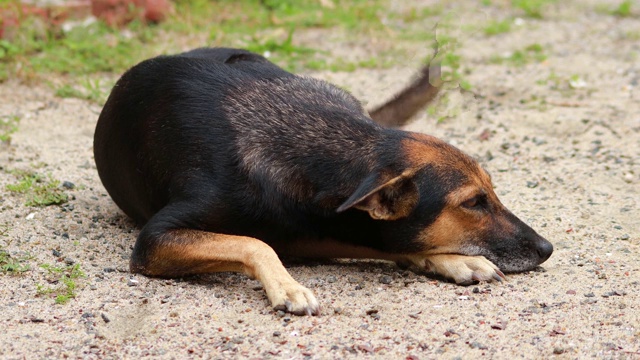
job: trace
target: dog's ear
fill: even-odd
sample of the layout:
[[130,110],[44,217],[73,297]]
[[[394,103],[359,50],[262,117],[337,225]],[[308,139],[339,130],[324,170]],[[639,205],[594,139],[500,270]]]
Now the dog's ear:
[[351,208],[367,211],[372,218],[378,220],[394,220],[406,217],[414,210],[419,200],[419,193],[418,188],[413,179],[414,171],[405,171],[401,175],[394,177],[384,182],[378,174],[373,174],[366,179],[362,183],[356,190],[337,210],[338,213],[342,212]]

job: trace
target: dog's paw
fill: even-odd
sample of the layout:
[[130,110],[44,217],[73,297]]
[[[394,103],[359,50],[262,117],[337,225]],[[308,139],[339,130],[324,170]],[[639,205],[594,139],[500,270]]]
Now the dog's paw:
[[469,285],[481,281],[490,281],[494,280],[499,281],[506,279],[505,275],[501,272],[499,268],[482,256],[470,256],[451,254],[440,254],[438,255],[431,255],[422,259],[424,263],[419,265],[428,270],[454,280],[457,284],[464,285]]
[[273,289],[267,289],[267,295],[274,309],[288,312],[297,315],[319,315],[320,311],[320,306],[312,291],[294,281],[278,284],[280,285]]

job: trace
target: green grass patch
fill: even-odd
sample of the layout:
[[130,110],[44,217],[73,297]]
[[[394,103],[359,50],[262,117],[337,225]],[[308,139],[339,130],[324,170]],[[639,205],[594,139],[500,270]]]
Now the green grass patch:
[[38,295],[50,295],[55,297],[55,304],[64,304],[76,297],[77,279],[86,277],[79,264],[60,266],[56,266],[48,264],[43,264],[39,266],[47,271],[49,276],[48,282],[55,285],[52,287],[40,284],[36,285]]
[[13,171],[14,174],[18,179],[17,183],[6,185],[7,190],[14,193],[23,194],[26,198],[25,206],[39,206],[58,205],[68,201],[68,196],[60,186],[60,181],[35,173],[24,171]]
[[536,18],[540,19],[543,18],[543,9],[549,4],[556,0],[512,0],[511,3],[513,7],[520,10],[524,12],[527,17]]
[[18,126],[20,119],[20,117],[14,115],[12,116],[0,116],[0,143],[11,143],[11,135],[18,130]]
[[[30,270],[29,264],[24,263],[30,258],[28,257],[13,258],[8,252],[3,249],[0,249],[0,273],[7,274],[20,274]],[[8,230],[8,227],[4,228]],[[0,231],[2,231],[1,227]]]
[[82,81],[80,81],[79,85],[74,86],[69,84],[64,84],[57,89],[56,90],[55,95],[64,98],[76,98],[90,101],[101,105],[105,103],[108,96],[108,91],[105,89],[110,89],[113,85],[108,86],[100,79],[92,79],[87,77]]
[[433,5],[419,8],[413,7],[406,10],[396,15],[396,19],[397,18],[406,23],[410,23],[419,21],[428,18],[436,16],[440,16],[444,11],[442,5]]
[[630,0],[626,0],[621,3],[612,11],[611,12],[612,15],[620,17],[630,17],[632,14],[632,6],[633,2]]
[[498,64],[509,64],[515,66],[523,66],[529,63],[538,62],[542,62],[546,60],[547,56],[544,51],[544,48],[539,44],[535,43],[528,46],[523,49],[515,51],[507,56],[495,56],[490,59],[490,62]]
[[[293,35],[293,29],[341,27],[350,31],[367,34],[384,29],[380,17],[382,0],[319,1],[315,0],[246,0],[242,1],[222,0],[178,0],[174,2],[176,12],[165,21],[157,25],[148,25],[135,20],[124,29],[114,29],[100,21],[75,27],[67,31],[53,25],[44,24],[40,18],[25,18],[11,39],[0,40],[0,81],[12,75],[32,78],[51,73],[70,75],[69,83],[73,84],[75,78],[103,72],[119,73],[142,60],[163,53],[177,53],[187,47],[214,46],[231,46],[270,51],[277,62],[284,58],[285,63],[312,58],[315,52],[307,47],[297,45],[289,38],[283,40],[265,39],[261,35],[283,29]],[[92,101],[100,96],[91,92],[81,91],[74,86],[68,85],[57,90],[61,96],[88,98]],[[0,3],[0,8],[17,8],[18,0],[5,0]],[[198,34],[209,34],[207,40]]]
[[502,21],[491,21],[485,26],[484,31],[485,35],[490,36],[494,36],[499,34],[506,33],[511,31],[512,21],[511,19],[507,19]]

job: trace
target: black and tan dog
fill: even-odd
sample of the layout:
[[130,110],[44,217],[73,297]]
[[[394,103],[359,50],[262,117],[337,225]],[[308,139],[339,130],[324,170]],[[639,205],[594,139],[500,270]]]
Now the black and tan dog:
[[204,48],[173,56],[159,56],[132,67],[116,84],[100,116],[94,139],[95,160],[102,182],[117,205],[143,226],[131,257],[131,271],[151,276],[172,277],[209,272],[240,271],[262,282],[273,307],[298,314],[319,314],[319,305],[312,292],[295,281],[281,264],[277,254],[304,257],[359,258],[387,259],[424,268],[463,284],[503,278],[503,273],[528,270],[545,261],[552,254],[552,245],[506,209],[494,193],[489,175],[474,160],[449,144],[427,135],[383,127],[379,124],[400,125],[430,99],[438,89],[429,83],[429,68],[404,92],[369,115],[352,95],[323,81],[297,76],[283,70],[259,55],[242,50],[223,48]]

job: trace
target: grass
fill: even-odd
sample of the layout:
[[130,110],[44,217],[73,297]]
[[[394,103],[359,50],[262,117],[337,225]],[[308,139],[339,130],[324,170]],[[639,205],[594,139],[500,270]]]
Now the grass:
[[45,177],[39,174],[25,171],[13,171],[14,174],[18,179],[17,183],[6,185],[7,190],[14,193],[23,194],[26,198],[25,206],[39,206],[58,205],[68,201],[68,196],[60,186],[60,182],[50,177]]
[[58,285],[53,287],[37,284],[37,295],[50,295],[55,296],[55,304],[64,304],[76,297],[77,279],[86,277],[79,264],[69,265],[60,267],[47,264],[40,265],[40,267],[47,270],[48,274],[54,276],[49,282]]
[[11,135],[18,130],[18,125],[21,117],[13,115],[14,116],[0,116],[0,143],[5,143],[10,144],[11,140]]
[[520,10],[524,12],[525,16],[532,18],[543,19],[543,10],[546,6],[555,0],[512,0],[511,3],[513,7]]
[[612,15],[620,17],[630,17],[632,14],[632,10],[631,12],[633,2],[630,0],[626,0],[619,4],[617,8],[612,11],[611,12]]
[[[178,0],[174,2],[176,12],[163,23],[156,25],[148,25],[135,20],[123,31],[112,28],[100,21],[75,27],[68,31],[52,26],[44,26],[38,18],[25,18],[11,40],[0,40],[0,80],[13,76],[29,79],[39,79],[44,74],[62,74],[70,77],[69,84],[76,84],[73,80],[101,73],[119,73],[143,59],[163,53],[173,53],[181,51],[186,47],[213,46],[229,46],[244,47],[260,52],[269,51],[276,61],[285,59],[284,67],[291,68],[293,63],[304,63],[314,57],[316,51],[308,47],[298,45],[293,41],[294,29],[342,27],[350,32],[370,33],[384,29],[380,16],[382,0],[347,0],[331,6],[331,1],[322,2],[315,0],[247,0],[243,1],[221,0]],[[61,96],[100,99],[93,91],[81,91],[73,85],[62,86],[57,90]],[[0,2],[0,10],[17,8],[18,0],[5,0]],[[287,34],[284,39],[272,39],[269,34],[282,30]]]
[[509,64],[515,66],[523,66],[526,64],[534,62],[542,62],[547,59],[547,55],[545,54],[544,49],[540,44],[534,43],[520,50],[517,50],[507,56],[495,56],[490,59],[490,62],[498,64]]
[[75,86],[68,84],[64,84],[57,89],[56,90],[55,95],[64,98],[77,98],[90,101],[101,105],[105,103],[108,96],[107,89],[111,88],[114,84],[104,84],[104,81],[100,79],[92,79],[86,76],[80,83],[80,87]]
[[24,264],[25,261],[29,259],[29,257],[13,258],[8,252],[3,249],[0,249],[0,273],[7,274],[19,274],[30,270],[30,266],[28,264]]
[[485,35],[490,36],[494,36],[499,34],[506,33],[511,31],[512,19],[507,19],[502,21],[496,21],[494,20],[489,22],[484,29]]

